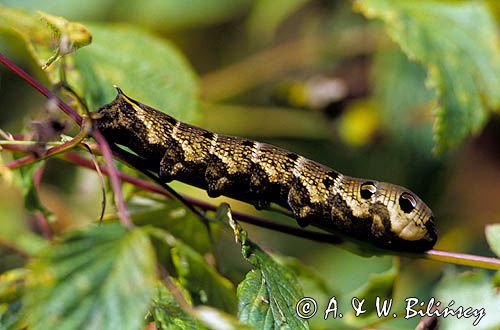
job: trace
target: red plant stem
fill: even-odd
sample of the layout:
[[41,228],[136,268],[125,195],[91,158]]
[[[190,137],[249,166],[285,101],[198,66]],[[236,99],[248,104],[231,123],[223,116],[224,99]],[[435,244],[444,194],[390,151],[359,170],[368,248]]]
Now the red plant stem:
[[[142,180],[128,176],[117,171],[116,167],[114,166],[112,152],[104,137],[96,130],[94,137],[100,145],[105,159],[110,168],[109,172],[104,168],[102,168],[103,173],[107,174],[111,179],[120,218],[127,227],[133,226],[127,211],[120,188],[120,177],[124,181],[132,183],[149,190],[170,197],[163,189]],[[436,250],[430,250],[423,254],[406,254],[406,256],[418,258],[422,256],[427,259],[431,260],[492,269],[500,269],[500,259]],[[236,212],[232,212],[235,219],[276,230],[292,235],[327,243],[334,244],[338,244],[343,241],[335,235],[303,230],[275,223],[271,223],[267,220]],[[46,97],[55,100],[59,108],[69,116],[80,126],[83,124],[83,118],[57,96],[32,77],[1,53],[0,54],[0,62],[11,70],[31,85]],[[190,198],[185,198],[190,202],[200,207],[214,211],[216,207],[208,203]],[[74,154],[73,158],[77,157],[82,159],[78,161],[72,161],[66,153],[65,158],[78,164],[95,170],[92,163],[85,159]],[[79,164],[81,160],[85,160],[90,166]]]
[[39,230],[42,234],[44,238],[48,240],[52,240],[53,236],[52,234],[52,230],[48,221],[44,214],[40,211],[37,211],[33,213],[33,217]]
[[5,56],[4,54],[0,53],[0,63],[4,64],[8,68],[19,76],[32,86],[42,94],[48,98],[55,100],[58,107],[80,126],[82,125],[83,119],[80,115],[64,102],[56,95],[48,89],[18,66]]
[[[318,232],[307,231],[273,222],[257,217],[236,211],[232,211],[233,217],[238,220],[258,226],[267,228],[292,235],[309,239],[321,242],[326,242],[332,244],[338,244],[342,242],[342,240],[336,236],[329,234]],[[154,193],[156,193],[166,197],[171,198],[170,194],[164,189],[156,185],[133,176],[128,175],[118,171],[118,175],[121,180]],[[62,157],[66,160],[74,164],[93,170],[95,170],[94,164],[91,161],[72,152],[67,152]],[[216,211],[217,207],[212,204],[189,197],[183,196],[188,202],[205,210]],[[109,175],[108,169],[100,165],[100,169],[105,175]]]
[[22,157],[5,164],[6,167],[10,169],[14,169],[22,167],[31,163],[38,158],[31,155],[27,155],[27,156]]
[[500,259],[475,255],[453,252],[444,251],[440,250],[430,250],[424,253],[426,259],[436,261],[442,262],[453,263],[467,266],[487,268],[487,269],[500,270]]
[[48,149],[46,153],[39,157],[33,154],[25,156],[5,164],[6,168],[15,169],[49,157],[65,151],[70,149],[78,145],[83,139],[87,135],[86,131],[80,131],[80,133],[72,139],[57,146]]
[[45,170],[44,166],[42,166],[38,168],[33,175],[33,184],[36,190],[38,190],[40,189],[41,181],[42,181]]
[[[343,242],[342,239],[334,235],[320,232],[305,230],[268,221],[268,220],[246,214],[236,211],[232,211],[233,217],[238,220],[258,226],[314,241],[337,245]],[[457,264],[466,266],[479,267],[496,270],[500,269],[500,259],[467,254],[436,250],[431,250],[422,254],[412,253],[407,253],[403,255],[412,258],[422,258],[430,260]],[[162,188],[154,184],[126,174],[118,172],[119,177],[123,181],[157,194],[171,198],[171,196]],[[83,167],[94,170],[95,168],[91,161],[72,152],[68,152],[63,155],[63,159]],[[206,210],[216,211],[217,207],[209,203],[192,198],[184,196],[185,199],[191,203]],[[103,174],[108,175],[107,167],[100,167]],[[399,253],[393,253],[396,255],[402,255]]]
[[118,215],[124,226],[128,228],[132,228],[133,224],[130,218],[128,210],[127,210],[121,189],[121,181],[119,177],[117,168],[114,164],[113,158],[113,154],[109,145],[104,137],[98,130],[93,131],[93,136],[99,144],[101,148],[102,153],[105,160],[108,165],[108,173],[114,193],[115,202],[118,209]]
[[[262,218],[235,211],[232,212],[234,218],[244,222],[306,239],[336,245],[343,242],[340,238],[331,234],[305,230],[272,222]],[[412,258],[423,258],[429,260],[456,264],[474,267],[479,267],[496,270],[500,269],[500,259],[438,250],[431,250],[421,254],[414,254],[408,253],[403,255]],[[157,185],[117,171],[118,177],[123,181],[157,194],[170,198],[172,198],[167,191]],[[91,161],[72,152],[67,152],[62,155],[63,159],[75,164],[93,170],[97,170]],[[186,200],[194,205],[206,210],[215,211],[217,207],[207,202],[184,196]],[[21,151],[17,145],[5,145],[4,148],[15,151]],[[108,169],[103,166],[99,166],[103,174],[109,175]]]
[[[0,62],[19,76],[32,86],[47,98],[55,100],[58,107],[80,126],[82,125],[83,119],[80,115],[64,102],[55,94],[48,89],[1,53],[0,54]],[[117,171],[115,165],[114,167],[112,152],[104,137],[97,131],[92,134],[102,148],[104,158],[109,165],[110,169],[109,175],[115,195],[115,201],[117,204],[118,214],[123,223],[126,227],[131,228],[133,224],[129,217],[120,188],[120,181],[116,173]],[[26,158],[21,161],[16,166],[21,165],[25,162],[30,162]],[[57,149],[53,152],[58,152],[63,145],[51,149]]]

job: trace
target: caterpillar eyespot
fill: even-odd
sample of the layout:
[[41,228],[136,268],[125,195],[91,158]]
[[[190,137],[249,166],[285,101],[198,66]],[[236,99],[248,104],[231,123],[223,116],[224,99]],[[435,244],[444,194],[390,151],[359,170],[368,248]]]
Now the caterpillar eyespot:
[[377,189],[376,188],[373,182],[365,182],[367,183],[363,183],[360,188],[360,194],[362,198],[366,199],[370,199],[375,193]]
[[399,198],[399,204],[404,213],[408,213],[412,212],[415,208],[417,204],[417,202],[415,199],[411,194],[405,192],[404,191]]
[[[95,121],[96,126],[111,144],[124,145],[151,164],[151,168],[156,170],[159,177],[183,182],[206,190],[212,196],[223,195],[250,203],[259,208],[275,203],[290,210],[301,226],[312,225],[339,234],[352,237],[384,248],[402,251],[421,252],[432,248],[437,240],[437,235],[432,211],[416,196],[405,188],[387,183],[349,177],[330,168],[279,147],[242,138],[213,133],[201,128],[180,122],[168,115],[130,98],[117,88],[118,94],[115,100],[99,109]],[[400,196],[398,202],[394,204],[392,196]]]

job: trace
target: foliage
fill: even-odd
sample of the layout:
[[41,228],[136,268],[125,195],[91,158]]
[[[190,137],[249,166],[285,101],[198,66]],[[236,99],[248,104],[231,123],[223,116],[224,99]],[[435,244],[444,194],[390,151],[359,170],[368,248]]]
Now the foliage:
[[26,292],[24,296],[25,312],[29,326],[35,329],[112,328],[137,329],[152,297],[155,281],[155,258],[153,249],[145,232],[139,228],[127,232],[118,222],[69,233],[62,238],[61,242],[41,252],[38,256],[28,267],[30,271],[26,279]]
[[[197,88],[195,75],[181,54],[168,42],[154,37],[149,33],[133,27],[88,24],[89,29],[92,33],[94,39],[93,43],[76,54],[75,61],[75,70],[81,73],[81,87],[78,80],[68,79],[68,82],[84,95],[90,107],[94,109],[112,99],[115,94],[112,84],[117,85],[129,94],[146,103],[189,121],[195,120],[197,113]],[[121,50],[111,57],[108,52],[116,46]]]
[[378,317],[376,313],[377,312],[375,307],[377,298],[382,300],[382,301],[391,299],[393,296],[394,287],[399,272],[397,262],[396,260],[391,268],[386,271],[385,272],[371,275],[367,283],[366,283],[361,287],[352,292],[350,296],[355,297],[361,297],[365,299],[366,312],[356,318],[354,311],[350,311],[346,316],[353,325],[361,325],[364,321],[368,324],[375,321]]
[[[454,271],[450,270],[444,274],[444,276],[438,284],[436,288],[435,294],[437,298],[443,301],[453,302],[458,306],[467,306],[480,304],[486,311],[493,310],[499,306],[500,302],[500,297],[492,285],[490,276],[483,272],[473,272],[458,274]],[[489,313],[485,312],[484,318],[477,327],[479,329],[496,329],[500,321],[500,315],[497,313]],[[443,319],[442,326],[443,329],[470,329],[472,321],[466,322],[462,322],[458,319],[449,318]]]
[[[79,23],[75,22],[70,22],[61,17],[57,17],[41,12],[34,14],[3,7],[0,16],[0,28],[2,32],[7,34],[14,33],[24,42],[27,49],[35,62],[39,65],[47,69],[51,64],[59,59],[63,56],[71,53],[84,46],[90,44],[92,37],[86,27]],[[46,71],[49,75],[53,70]],[[64,35],[64,45],[61,43]]]
[[[0,0],[0,51],[21,62],[35,76],[82,114],[85,104],[93,111],[114,98],[116,84],[132,97],[185,121],[229,134],[262,137],[269,140],[292,137],[278,142],[304,151],[307,156],[363,177],[376,172],[379,177],[414,187],[419,193],[439,195],[433,199],[444,215],[453,203],[446,202],[445,179],[435,174],[461,158],[432,158],[432,139],[437,152],[467,149],[466,137],[480,134],[488,122],[498,128],[494,113],[500,109],[500,53],[497,21],[500,16],[483,1],[443,1],[355,0],[353,10],[347,2],[214,0],[202,1],[24,1]],[[119,166],[123,179],[128,175],[133,184],[122,186],[134,227],[122,227],[110,202],[117,192],[106,186],[107,213],[101,225],[97,223],[99,187],[82,169],[88,149],[69,149],[57,159],[76,162],[69,174],[61,161],[36,159],[36,152],[60,144],[68,137],[61,134],[37,140],[31,125],[25,125],[14,138],[27,140],[15,143],[2,129],[0,211],[0,329],[307,329],[379,327],[413,329],[420,319],[378,318],[374,308],[376,299],[394,299],[394,312],[404,312],[404,297],[435,295],[442,303],[485,308],[486,314],[477,329],[495,329],[500,323],[498,316],[500,272],[492,275],[484,271],[446,268],[441,279],[442,265],[400,257],[365,258],[327,247],[257,230],[244,230],[223,201],[214,213],[198,190],[174,183],[173,189],[191,197],[186,201],[205,210],[199,215],[158,188],[154,189],[137,171]],[[0,119],[33,117],[43,128],[61,124],[65,134],[75,133],[55,112],[53,100],[34,107],[34,115],[24,116],[37,102],[18,97],[15,79],[2,72],[2,90],[12,88],[15,96],[0,97],[10,109],[0,111]],[[500,256],[499,224],[488,225],[484,232],[491,251],[487,251],[482,235],[472,248],[460,232],[482,232],[482,223],[469,226],[443,221],[440,248],[468,248]],[[318,298],[319,313],[308,321],[297,316],[296,303],[304,296]],[[340,302],[344,317],[325,320],[323,312],[332,296]],[[442,322],[443,329],[470,328],[472,320],[449,317]],[[366,300],[367,313],[356,317],[350,307],[352,297]],[[469,264],[494,268],[499,264],[472,258]],[[14,166],[23,156],[34,161],[16,170]],[[283,220],[276,212],[264,214],[274,221]],[[381,19],[387,35],[374,23],[371,19]],[[247,213],[255,212],[238,203],[229,202]],[[247,52],[249,57],[220,68]],[[285,86],[293,89],[277,96]],[[297,110],[297,94],[302,99]],[[85,145],[95,148],[89,139]]]
[[24,324],[22,320],[22,298],[24,291],[24,285],[23,285],[27,270],[23,269],[14,269],[4,273],[0,277],[0,325],[6,329],[21,328]]
[[[363,0],[355,2],[357,6],[368,18],[379,18],[383,20],[390,35],[399,45],[409,58],[418,61],[427,67],[428,75],[427,84],[438,91],[440,106],[436,111],[435,128],[437,150],[441,152],[447,148],[455,146],[469,134],[478,132],[483,126],[487,118],[488,108],[495,109],[500,108],[500,90],[496,87],[500,85],[500,48],[495,24],[486,6],[480,3],[447,4],[436,1],[407,2],[395,0]],[[446,28],[441,27],[446,23]]]
[[[205,329],[202,324],[188,315],[180,306],[176,299],[166,287],[163,283],[159,283],[156,290],[156,293],[152,300],[151,313],[157,328],[164,330],[181,329]],[[183,292],[184,299],[188,299],[189,295],[187,292]]]
[[248,273],[245,278],[238,286],[238,316],[240,320],[258,329],[308,329],[307,323],[298,317],[294,311],[294,304],[301,298],[302,294],[295,275],[292,271],[274,261],[272,258],[247,238],[247,234],[231,216],[230,210],[227,204],[223,204],[219,207],[217,217],[228,222],[233,229],[236,241],[241,244],[242,254],[255,268]]
[[493,224],[495,225],[490,225],[486,227],[486,238],[493,252],[498,256],[500,256],[500,224]]

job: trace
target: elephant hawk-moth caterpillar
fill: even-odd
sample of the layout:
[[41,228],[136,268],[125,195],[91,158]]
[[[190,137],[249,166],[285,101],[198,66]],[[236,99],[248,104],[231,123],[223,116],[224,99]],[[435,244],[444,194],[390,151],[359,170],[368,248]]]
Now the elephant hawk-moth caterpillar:
[[343,234],[385,248],[398,251],[420,252],[433,248],[437,237],[432,211],[414,194],[405,188],[387,183],[350,177],[297,154],[275,146],[242,138],[218,134],[179,121],[166,114],[130,98],[117,88],[118,94],[115,100],[99,109],[94,123],[110,144],[126,146],[146,161],[151,170],[166,182],[177,180],[206,190],[211,198],[223,195],[250,203],[259,209],[275,203],[290,210],[301,227],[310,224],[331,232]]

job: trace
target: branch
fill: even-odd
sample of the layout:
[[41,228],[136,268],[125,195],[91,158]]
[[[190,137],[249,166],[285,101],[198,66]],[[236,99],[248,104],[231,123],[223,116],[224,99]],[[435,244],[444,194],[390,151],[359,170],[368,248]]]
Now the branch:
[[0,53],[0,63],[1,63],[23,79],[37,90],[42,94],[48,98],[54,100],[59,108],[65,113],[77,124],[81,126],[83,119],[79,114],[52,92],[14,63],[4,55],[5,54]]
[[117,206],[118,210],[118,215],[124,226],[128,228],[132,228],[133,224],[130,218],[129,213],[126,207],[125,202],[121,190],[121,181],[118,174],[118,171],[113,161],[113,154],[109,145],[104,137],[98,130],[93,131],[93,136],[96,140],[100,146],[102,151],[103,156],[109,168],[107,174],[110,179],[112,186],[114,194],[115,202]]
[[441,262],[451,263],[468,266],[477,267],[495,270],[500,270],[500,259],[496,258],[487,257],[468,254],[444,251],[438,250],[430,250],[424,253],[424,259],[431,260]]
[[[111,181],[118,210],[118,214],[123,224],[130,229],[134,224],[130,220],[120,188],[120,182],[118,177],[116,174],[116,167],[114,166],[112,152],[104,137],[97,130],[93,132],[93,136],[100,145],[103,153],[104,158],[108,164],[110,168],[109,176]],[[58,107],[72,119],[82,128],[83,122],[83,118],[60,98],[23,70],[0,52],[0,62],[11,70],[27,82],[47,98],[55,100]],[[64,150],[69,146],[62,145],[57,147],[52,148],[55,154],[62,151],[58,147]],[[81,132],[86,133],[83,128]],[[25,162],[30,161],[25,159]],[[76,141],[76,138],[72,141]]]
[[[57,145],[47,150],[42,156],[38,156],[34,154],[25,156],[5,164],[6,168],[14,169],[36,162],[58,154],[63,153],[77,146],[87,137],[90,130],[90,126],[86,125],[82,125],[79,133],[72,139],[63,143]],[[11,142],[16,142],[14,141],[8,141]],[[27,142],[26,140],[22,142]]]
[[[232,211],[232,214],[235,219],[261,227],[267,228],[296,236],[316,241],[334,244],[339,244],[343,241],[336,236],[329,234],[319,232],[305,231],[299,228],[284,225],[261,218],[236,211]],[[171,199],[172,197],[167,190],[159,186],[122,172],[118,172],[118,175],[121,180],[143,189],[163,196]],[[88,169],[94,170],[96,169],[91,161],[72,152],[68,152],[62,156],[63,159],[72,163]],[[183,196],[184,199],[193,205],[209,211],[216,211],[217,206],[203,201],[186,196]],[[100,166],[101,172],[105,175],[109,175],[108,169],[106,167]]]
[[[161,194],[170,198],[170,195],[164,190],[150,183],[140,179],[126,175],[116,170],[113,161],[112,151],[102,135],[97,130],[93,135],[99,143],[102,149],[103,155],[110,169],[101,167],[102,172],[110,177],[112,183],[119,212],[123,217],[122,221],[127,224],[133,225],[128,216],[120,189],[120,179],[153,192]],[[431,250],[421,254],[411,253],[403,253],[404,256],[415,258],[419,258],[462,265],[492,269],[496,270],[500,269],[500,259],[459,253],[435,250]],[[232,212],[234,218],[238,220],[292,235],[321,242],[338,245],[344,241],[338,237],[330,234],[304,230],[271,222],[269,220],[237,212]],[[17,74],[44,95],[49,98],[55,99],[59,108],[71,117],[80,127],[84,119],[57,96],[42,85],[2,54],[0,52],[0,62]],[[65,153],[64,158],[79,165],[96,170],[90,161],[75,154],[69,153]],[[194,205],[195,205],[207,210],[215,210],[216,206],[205,202],[187,197],[184,198]],[[402,255],[393,251],[387,251],[387,254]],[[12,145],[12,149],[16,149],[16,145]],[[7,144],[6,148],[11,147]]]
[[[424,253],[397,253],[393,251],[384,250],[385,254],[401,255],[412,258],[424,259],[467,266],[498,270],[500,269],[500,259],[467,254],[436,250],[430,250]],[[250,215],[236,211],[232,211],[232,214],[235,219],[261,227],[273,230],[314,241],[336,245],[343,243],[342,239],[334,235],[316,231],[305,230],[295,227],[285,225],[270,221],[270,220]],[[162,188],[149,182],[140,179],[120,172],[118,172],[120,179],[124,181],[151,192],[159,194],[168,198],[171,198],[168,192]],[[95,168],[89,160],[74,153],[68,152],[61,157],[74,164],[90,169],[95,170]],[[187,201],[205,210],[215,211],[218,208],[214,205],[191,197],[184,196]],[[100,167],[103,174],[108,175],[108,170],[104,167]]]

